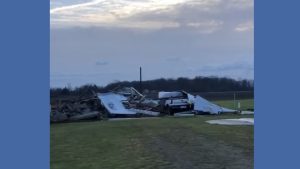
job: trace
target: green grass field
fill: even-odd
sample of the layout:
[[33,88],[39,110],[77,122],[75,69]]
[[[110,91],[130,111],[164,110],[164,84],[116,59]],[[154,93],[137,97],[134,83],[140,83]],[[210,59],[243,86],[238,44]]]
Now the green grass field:
[[253,115],[222,115],[212,116],[201,116],[181,118],[171,117],[115,121],[102,121],[70,123],[55,124],[51,125],[51,169],[171,169],[175,168],[180,169],[191,169],[195,168],[210,169],[249,169],[253,168],[253,126],[230,126],[212,125],[205,122],[207,120],[225,118],[230,118],[253,117]]
[[227,108],[234,109],[238,109],[238,106],[237,105],[239,101],[241,106],[240,110],[254,109],[254,100],[252,99],[244,99],[242,100],[236,100],[236,107],[234,106],[234,102],[233,100],[229,100],[213,101],[213,102],[219,105],[223,106]]

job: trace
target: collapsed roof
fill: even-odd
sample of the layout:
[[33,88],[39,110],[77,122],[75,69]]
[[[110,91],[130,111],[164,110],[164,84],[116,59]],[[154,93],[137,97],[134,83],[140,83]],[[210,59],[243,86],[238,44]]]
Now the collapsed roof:
[[108,93],[102,93],[98,94],[98,97],[101,101],[101,103],[110,114],[127,114],[132,115],[137,113],[135,112],[125,108],[123,104],[123,101],[126,101],[127,99],[125,96],[118,94],[110,92]]
[[238,111],[222,107],[211,102],[197,95],[194,100],[194,110],[200,112],[205,112],[210,114],[214,114],[229,113],[233,113]]

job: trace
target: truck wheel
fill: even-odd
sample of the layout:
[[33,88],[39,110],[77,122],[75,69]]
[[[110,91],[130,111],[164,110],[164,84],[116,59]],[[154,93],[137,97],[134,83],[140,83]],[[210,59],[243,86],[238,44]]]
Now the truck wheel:
[[165,112],[169,115],[173,115],[173,112],[171,107],[167,106],[166,109],[166,111]]

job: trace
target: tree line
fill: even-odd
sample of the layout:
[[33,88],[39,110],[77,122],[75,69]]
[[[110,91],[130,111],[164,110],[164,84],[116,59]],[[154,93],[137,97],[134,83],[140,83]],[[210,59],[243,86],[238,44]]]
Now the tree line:
[[102,92],[107,92],[114,89],[118,87],[133,87],[137,89],[143,90],[154,91],[170,91],[183,90],[189,92],[214,92],[237,91],[253,91],[254,89],[253,80],[249,80],[245,79],[237,80],[229,78],[223,77],[205,77],[199,76],[191,79],[182,77],[174,79],[167,79],[163,78],[152,80],[143,81],[141,87],[139,81],[120,81],[111,83],[105,86],[98,86],[94,84],[90,84],[84,85],[80,87],[77,87],[73,89],[67,87],[61,88],[50,88],[50,94],[51,98],[53,97],[76,96],[87,97],[91,96],[95,93]]

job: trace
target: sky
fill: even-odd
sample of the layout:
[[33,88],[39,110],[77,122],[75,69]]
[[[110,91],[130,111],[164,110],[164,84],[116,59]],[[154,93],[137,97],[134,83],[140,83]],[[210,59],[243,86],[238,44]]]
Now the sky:
[[254,79],[254,5],[253,0],[50,0],[50,87],[62,87],[69,86],[76,87],[86,84],[95,84],[101,86],[117,81],[125,81],[139,80],[139,66],[143,67],[143,80],[149,80],[159,78],[168,78],[204,76],[213,76],[228,77],[238,79]]

